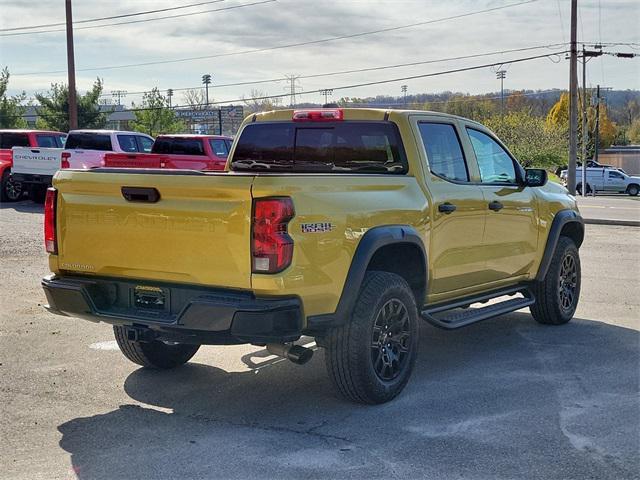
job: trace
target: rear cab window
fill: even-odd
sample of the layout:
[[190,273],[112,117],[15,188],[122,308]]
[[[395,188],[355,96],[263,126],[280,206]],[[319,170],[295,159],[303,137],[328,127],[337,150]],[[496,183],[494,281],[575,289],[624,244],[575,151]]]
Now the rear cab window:
[[238,138],[231,164],[231,170],[260,170],[290,172],[325,173],[378,173],[401,174],[406,173],[408,169],[405,153],[397,126],[391,122],[357,121],[338,121],[334,122],[273,122],[255,123],[247,125]]
[[202,140],[203,139],[193,138],[167,137],[165,138],[157,138],[153,144],[152,153],[170,154],[179,155],[205,155],[204,146]]
[[136,136],[132,135],[117,135],[118,142],[120,149],[124,152],[134,152],[132,153],[138,152],[138,147],[136,139]]
[[36,138],[37,146],[43,148],[64,148],[65,138],[67,138],[63,135],[47,134],[36,134]]
[[109,134],[87,133],[71,133],[68,137],[65,146],[66,149],[79,149],[105,151],[112,151],[111,138]]
[[30,147],[28,135],[24,133],[10,133],[0,133],[0,149],[10,149],[14,147]]

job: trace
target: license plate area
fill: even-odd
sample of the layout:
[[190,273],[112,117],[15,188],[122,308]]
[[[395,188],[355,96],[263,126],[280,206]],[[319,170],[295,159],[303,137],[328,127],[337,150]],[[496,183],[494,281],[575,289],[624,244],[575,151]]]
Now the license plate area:
[[169,289],[152,286],[137,285],[132,290],[132,304],[135,308],[149,312],[158,312],[156,313],[167,312],[169,309]]

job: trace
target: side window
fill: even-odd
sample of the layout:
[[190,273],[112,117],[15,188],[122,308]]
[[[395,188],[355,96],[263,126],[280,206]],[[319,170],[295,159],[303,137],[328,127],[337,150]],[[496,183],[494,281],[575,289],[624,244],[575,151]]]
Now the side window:
[[216,156],[221,157],[228,157],[228,152],[227,145],[224,140],[220,139],[211,139],[209,140],[211,148]]
[[480,172],[481,180],[484,183],[517,183],[516,170],[514,162],[507,152],[492,138],[488,135],[475,129],[467,128],[468,133],[476,156]]
[[613,171],[609,171],[610,172],[608,174],[609,178],[618,179],[622,179],[624,178],[623,175],[617,172]]
[[452,124],[420,122],[418,125],[423,143],[424,144],[430,169],[432,173],[443,178],[458,181],[469,181],[469,177],[465,159],[455,127]]
[[150,138],[141,136],[137,136],[138,144],[138,151],[146,153],[152,152],[151,151],[153,145],[153,141]]
[[125,152],[137,152],[138,150],[136,141],[136,137],[132,135],[117,135],[118,142],[121,149]]

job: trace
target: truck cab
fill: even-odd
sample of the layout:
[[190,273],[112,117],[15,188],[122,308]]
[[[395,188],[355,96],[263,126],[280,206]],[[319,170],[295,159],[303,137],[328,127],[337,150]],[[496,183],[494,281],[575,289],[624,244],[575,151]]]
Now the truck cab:
[[105,153],[112,152],[122,153],[127,152],[150,152],[154,141],[153,137],[139,132],[111,130],[70,130],[62,157],[62,168],[87,169],[104,166]]

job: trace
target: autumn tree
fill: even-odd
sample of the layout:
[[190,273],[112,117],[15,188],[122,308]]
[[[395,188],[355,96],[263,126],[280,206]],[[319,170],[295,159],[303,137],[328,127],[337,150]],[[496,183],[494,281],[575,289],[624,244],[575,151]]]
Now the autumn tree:
[[0,73],[0,128],[23,128],[27,126],[26,122],[22,116],[25,110],[23,103],[26,98],[25,92],[14,96],[8,96],[7,92],[10,75],[7,66]]
[[[48,93],[34,95],[40,104],[38,111],[38,119],[36,124],[38,128],[65,132],[69,130],[69,92],[67,84],[53,83]],[[100,108],[100,99],[103,89],[103,81],[98,77],[91,88],[84,95],[77,93],[78,127],[82,128],[95,129],[104,128],[107,120],[106,115]]]
[[176,118],[174,110],[170,108],[167,97],[161,94],[157,87],[152,90],[144,94],[140,105],[133,105],[133,107],[136,119],[130,124],[133,129],[150,135],[155,137],[160,134],[173,133],[178,133],[185,130],[185,126],[183,122]]
[[627,132],[627,137],[630,142],[635,145],[640,145],[640,118],[635,118],[632,122]]

